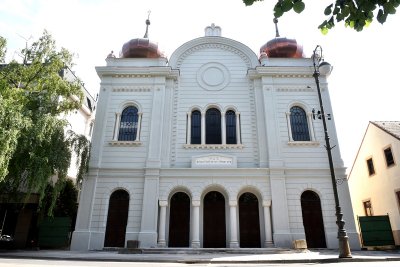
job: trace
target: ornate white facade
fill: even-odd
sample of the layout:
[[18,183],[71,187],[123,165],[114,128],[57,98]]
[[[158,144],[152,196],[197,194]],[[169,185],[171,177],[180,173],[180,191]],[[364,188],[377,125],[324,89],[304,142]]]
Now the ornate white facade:
[[[140,240],[140,247],[169,247],[173,246],[204,247],[292,247],[292,240],[307,239],[311,245],[312,231],[306,234],[304,220],[307,214],[302,207],[302,194],[309,191],[319,200],[322,223],[322,236],[328,249],[338,247],[334,198],[326,152],[322,122],[312,119],[312,109],[319,107],[311,60],[307,58],[272,58],[262,54],[260,58],[244,44],[221,36],[221,29],[213,25],[206,28],[206,36],[189,41],[175,50],[168,62],[165,57],[141,58],[134,57],[106,58],[106,66],[95,68],[101,80],[95,127],[93,132],[90,171],[83,185],[77,220],[71,246],[72,250],[92,250],[112,246],[126,246],[127,240]],[[359,248],[358,236],[355,227],[348,188],[346,182],[337,187],[352,248]],[[292,116],[294,107],[303,112],[307,131],[305,139],[300,139]],[[332,151],[337,177],[346,177],[338,147]],[[325,109],[331,111],[326,75],[321,75],[321,85]],[[333,119],[327,122],[332,143],[338,144]],[[128,113],[132,115],[133,121],[127,121]],[[119,221],[111,216],[121,216]],[[116,240],[115,235],[124,237]]]

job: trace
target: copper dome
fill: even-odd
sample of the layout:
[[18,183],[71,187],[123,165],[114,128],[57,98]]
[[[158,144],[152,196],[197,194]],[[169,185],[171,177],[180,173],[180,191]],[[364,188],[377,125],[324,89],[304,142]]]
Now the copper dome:
[[125,58],[157,58],[162,57],[162,53],[158,50],[158,45],[155,43],[150,42],[148,38],[137,38],[129,41],[123,45],[122,50],[120,54],[120,57]]
[[276,37],[268,42],[260,48],[260,54],[261,54],[265,53],[268,57],[273,58],[300,58],[304,57],[303,54],[303,50],[302,46],[297,43],[295,39],[289,39],[280,37]]

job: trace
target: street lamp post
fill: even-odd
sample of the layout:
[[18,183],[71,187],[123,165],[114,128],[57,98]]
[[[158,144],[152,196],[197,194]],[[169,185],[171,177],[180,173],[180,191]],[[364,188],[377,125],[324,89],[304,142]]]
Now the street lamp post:
[[333,147],[331,147],[326,123],[326,119],[321,94],[319,78],[320,74],[320,67],[325,66],[330,67],[329,63],[323,62],[322,51],[321,45],[320,47],[318,44],[314,51],[312,56],[314,71],[313,76],[315,79],[319,99],[320,109],[320,113],[323,124],[326,145],[325,146],[327,151],[332,184],[335,202],[336,214],[338,229],[339,251],[339,258],[352,258],[347,233],[344,227],[345,223],[341,209],[338,196],[337,185],[331,151]]

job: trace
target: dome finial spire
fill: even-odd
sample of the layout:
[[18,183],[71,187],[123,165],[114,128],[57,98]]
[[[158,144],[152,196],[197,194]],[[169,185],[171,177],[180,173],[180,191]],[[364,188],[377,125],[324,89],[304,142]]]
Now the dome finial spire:
[[276,38],[279,37],[280,37],[278,27],[278,19],[276,18],[274,18],[273,21],[275,25],[276,33]]
[[148,17],[146,21],[146,31],[144,35],[144,38],[148,38],[148,30],[150,23],[149,17],[150,17],[151,10],[149,10],[148,13]]

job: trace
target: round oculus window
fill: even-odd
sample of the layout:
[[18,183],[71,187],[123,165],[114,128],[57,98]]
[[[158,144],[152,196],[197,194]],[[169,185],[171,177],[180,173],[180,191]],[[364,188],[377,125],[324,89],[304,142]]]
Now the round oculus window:
[[221,90],[228,85],[230,79],[229,76],[229,72],[227,68],[223,65],[218,63],[207,63],[200,68],[197,73],[197,81],[199,85],[203,88],[207,90]]

